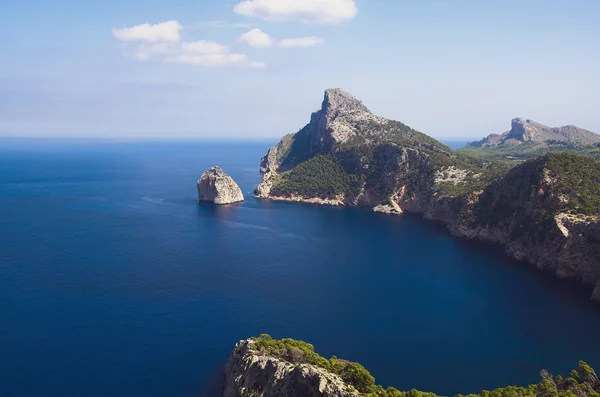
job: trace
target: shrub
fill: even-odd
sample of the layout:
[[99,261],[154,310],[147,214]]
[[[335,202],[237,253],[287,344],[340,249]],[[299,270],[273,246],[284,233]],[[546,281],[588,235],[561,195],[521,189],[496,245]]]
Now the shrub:
[[[263,334],[254,339],[257,349],[267,354],[295,364],[309,364],[317,366],[337,375],[349,385],[355,388],[363,397],[439,397],[433,393],[423,392],[415,389],[405,392],[392,387],[385,389],[381,386],[375,384],[375,378],[360,364],[339,359],[334,356],[327,360],[316,353],[312,344],[288,338],[276,340],[267,334]],[[540,383],[524,387],[510,386],[489,391],[483,391],[479,394],[459,395],[455,397],[600,397],[600,383],[594,371],[587,363],[580,361],[576,370],[572,370],[572,377],[565,379],[561,376],[554,377],[545,370],[540,373],[542,379]]]

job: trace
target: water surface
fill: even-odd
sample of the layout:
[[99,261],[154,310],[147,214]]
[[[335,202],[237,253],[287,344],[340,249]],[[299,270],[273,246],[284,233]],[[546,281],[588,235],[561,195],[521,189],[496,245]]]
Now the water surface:
[[[236,341],[265,332],[277,337],[294,337],[312,342],[320,353],[362,362],[382,384],[451,394],[537,381],[540,368],[566,373],[580,358],[600,367],[600,309],[589,302],[587,292],[508,259],[496,248],[453,240],[441,225],[412,216],[390,217],[365,210],[255,201],[250,195],[259,178],[257,163],[271,143],[35,141],[0,140],[0,396],[218,396],[223,365]],[[195,183],[202,171],[217,163],[237,180],[248,199],[242,204],[220,208],[196,203]]]

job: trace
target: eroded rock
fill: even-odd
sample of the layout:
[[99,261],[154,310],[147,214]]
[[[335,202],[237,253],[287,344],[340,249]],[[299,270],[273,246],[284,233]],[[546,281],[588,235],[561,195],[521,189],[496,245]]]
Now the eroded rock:
[[354,387],[347,384],[338,376],[318,367],[307,364],[293,364],[278,358],[267,355],[255,348],[255,342],[250,339],[241,341],[237,344],[226,365],[224,382],[223,397],[357,397],[361,396]]
[[244,199],[243,194],[240,188],[234,180],[218,166],[215,166],[203,173],[200,179],[197,183],[198,197],[200,201],[208,201],[220,205],[229,204],[243,201]]

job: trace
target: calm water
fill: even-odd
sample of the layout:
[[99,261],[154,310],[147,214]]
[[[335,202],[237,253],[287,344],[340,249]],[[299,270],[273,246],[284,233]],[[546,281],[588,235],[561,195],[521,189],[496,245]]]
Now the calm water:
[[[320,353],[362,362],[382,384],[406,389],[416,388],[448,394],[537,381],[540,368],[556,372],[569,370],[580,358],[600,367],[600,309],[589,302],[587,293],[505,258],[498,249],[453,240],[440,225],[412,216],[390,217],[361,210],[256,201],[250,193],[259,180],[258,161],[271,143],[222,144],[194,142],[174,143],[0,141],[0,396],[218,396],[224,362],[237,340],[265,332],[277,337],[287,336],[311,341]],[[248,199],[244,204],[217,208],[195,202],[195,183],[203,169],[218,163],[238,181]]]

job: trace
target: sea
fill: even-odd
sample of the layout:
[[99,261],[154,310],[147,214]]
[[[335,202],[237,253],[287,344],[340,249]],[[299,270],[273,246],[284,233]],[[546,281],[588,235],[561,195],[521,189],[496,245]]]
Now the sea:
[[[256,200],[251,193],[260,180],[259,160],[274,142],[70,140],[2,139],[0,143],[0,397],[68,396],[217,397],[221,392],[224,365],[237,341],[264,333],[309,341],[321,355],[361,362],[381,384],[403,390],[416,389],[449,395],[538,382],[541,369],[567,374],[581,359],[600,367],[600,307],[589,301],[590,291],[508,258],[500,247],[454,239],[442,225],[414,215],[386,216],[364,209],[327,207]],[[196,182],[203,171],[214,165],[219,165],[240,184],[246,199],[241,205],[217,206],[196,202]]]

